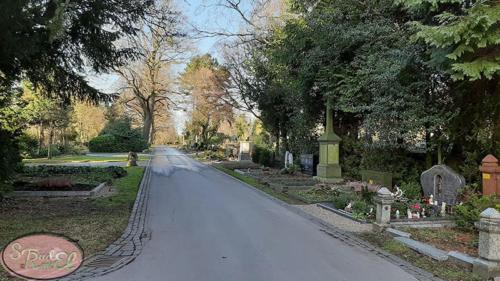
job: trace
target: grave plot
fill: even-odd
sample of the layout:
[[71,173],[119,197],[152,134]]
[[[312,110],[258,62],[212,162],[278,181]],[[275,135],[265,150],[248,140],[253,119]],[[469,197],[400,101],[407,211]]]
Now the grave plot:
[[109,195],[112,190],[108,184],[114,179],[126,176],[127,172],[123,168],[117,167],[108,167],[104,168],[94,167],[78,167],[56,166],[30,166],[24,168],[22,172],[15,177],[12,186],[12,197],[85,197],[89,198],[93,197]]

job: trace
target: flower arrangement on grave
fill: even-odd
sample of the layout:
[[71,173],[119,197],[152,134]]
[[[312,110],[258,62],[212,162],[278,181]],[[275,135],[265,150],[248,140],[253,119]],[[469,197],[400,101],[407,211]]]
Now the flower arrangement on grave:
[[421,218],[421,214],[422,210],[423,209],[421,204],[417,202],[417,203],[410,204],[408,207],[408,211],[407,212],[408,218],[418,219]]

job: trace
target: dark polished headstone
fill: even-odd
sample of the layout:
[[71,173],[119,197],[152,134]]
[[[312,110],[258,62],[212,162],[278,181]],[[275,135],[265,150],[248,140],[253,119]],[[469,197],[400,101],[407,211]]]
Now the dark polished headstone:
[[314,174],[314,155],[312,154],[303,154],[300,156],[301,166],[302,172],[309,175],[313,176]]

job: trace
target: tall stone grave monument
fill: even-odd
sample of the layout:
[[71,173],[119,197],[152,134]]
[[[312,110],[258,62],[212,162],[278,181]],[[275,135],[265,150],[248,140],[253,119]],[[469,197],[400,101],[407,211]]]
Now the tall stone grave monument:
[[326,112],[327,116],[325,132],[319,139],[320,151],[320,161],[317,167],[317,176],[315,177],[319,182],[334,183],[341,182],[342,178],[341,167],[339,161],[339,146],[341,139],[339,136],[334,133],[333,126],[333,111],[330,105],[327,104],[327,108]]

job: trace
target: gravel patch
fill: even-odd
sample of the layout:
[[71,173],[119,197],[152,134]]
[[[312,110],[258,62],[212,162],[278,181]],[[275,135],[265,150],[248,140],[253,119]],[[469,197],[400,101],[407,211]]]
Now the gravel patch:
[[350,232],[369,232],[373,230],[372,224],[365,224],[359,223],[336,214],[319,207],[314,204],[310,205],[297,205],[295,206],[301,209],[307,213],[324,221],[342,230]]

